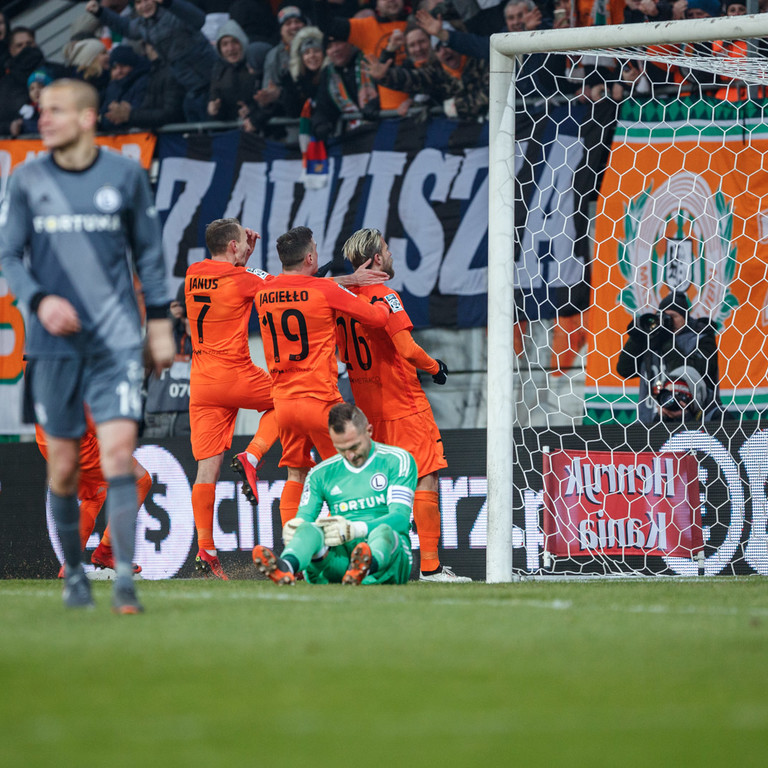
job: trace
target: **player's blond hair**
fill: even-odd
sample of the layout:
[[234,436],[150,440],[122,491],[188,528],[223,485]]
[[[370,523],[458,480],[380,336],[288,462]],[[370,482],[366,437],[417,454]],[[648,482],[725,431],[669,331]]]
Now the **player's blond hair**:
[[357,231],[347,239],[343,247],[343,255],[352,264],[355,269],[359,267],[368,260],[372,260],[376,253],[381,253],[383,238],[382,233],[377,229],[364,228]]
[[62,78],[53,81],[45,87],[44,91],[66,89],[72,94],[76,106],[79,111],[91,109],[98,113],[99,107],[99,96],[95,87],[88,83],[81,80],[70,78]]

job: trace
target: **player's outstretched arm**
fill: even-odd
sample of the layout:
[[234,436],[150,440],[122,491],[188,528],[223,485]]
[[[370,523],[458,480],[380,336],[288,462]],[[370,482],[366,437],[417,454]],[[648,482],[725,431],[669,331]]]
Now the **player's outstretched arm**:
[[380,284],[385,282],[389,279],[389,275],[385,272],[367,268],[372,261],[370,258],[359,267],[351,274],[334,277],[333,280],[344,287],[363,286]]
[[394,334],[391,338],[394,345],[398,353],[415,367],[428,373],[434,376],[438,375],[440,371],[440,365],[439,361],[433,358],[426,353],[421,346],[416,343],[411,334],[410,330],[403,329]]

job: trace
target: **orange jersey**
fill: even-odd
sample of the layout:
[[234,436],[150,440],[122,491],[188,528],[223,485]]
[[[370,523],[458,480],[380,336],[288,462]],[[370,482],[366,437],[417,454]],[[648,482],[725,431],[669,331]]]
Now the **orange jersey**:
[[[348,42],[360,49],[365,54],[371,55],[378,60],[381,53],[386,46],[392,33],[396,30],[400,30],[404,32],[407,25],[405,21],[381,21],[375,16],[349,19],[350,30]],[[408,94],[378,85],[380,105],[382,110],[395,109],[408,98]],[[399,52],[394,62],[397,66],[402,64],[405,56]]]
[[[391,313],[384,329],[365,327],[348,316],[340,317],[337,323],[337,342],[342,359],[347,365],[355,403],[371,421],[399,419],[429,409],[429,404],[418,379],[416,367],[398,352],[391,338],[401,331],[411,331],[413,326],[397,293],[383,284],[353,289],[361,296],[367,297],[375,302],[384,301],[390,306]],[[423,358],[436,366],[436,362],[424,353]]]
[[206,378],[218,381],[231,381],[238,378],[242,369],[249,369],[253,366],[248,345],[248,324],[254,296],[272,276],[265,272],[234,266],[228,262],[206,260],[189,265],[185,278],[185,294],[187,313],[190,324],[193,350],[191,376],[192,380]]
[[382,328],[388,320],[389,310],[383,306],[370,304],[331,280],[298,274],[282,273],[260,289],[255,297],[265,355],[273,382],[272,394],[274,398],[287,399],[306,396],[325,401],[340,400],[337,382],[338,375],[335,354],[335,330],[336,312],[344,312],[361,322]]

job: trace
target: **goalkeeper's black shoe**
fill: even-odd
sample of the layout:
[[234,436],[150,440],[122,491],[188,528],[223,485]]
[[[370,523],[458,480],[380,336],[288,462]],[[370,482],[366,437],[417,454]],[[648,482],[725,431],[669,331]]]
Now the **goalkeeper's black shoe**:
[[252,554],[253,560],[259,572],[270,579],[277,584],[292,585],[296,583],[296,578],[293,572],[268,548],[258,544],[253,550]]
[[356,545],[351,554],[349,567],[342,578],[342,584],[359,585],[368,574],[371,568],[372,558],[371,547],[364,541]]

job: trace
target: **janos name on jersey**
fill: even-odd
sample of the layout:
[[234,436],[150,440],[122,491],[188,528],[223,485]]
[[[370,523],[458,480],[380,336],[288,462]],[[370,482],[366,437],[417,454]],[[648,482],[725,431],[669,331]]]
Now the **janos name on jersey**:
[[332,503],[332,510],[331,514],[344,513],[352,511],[361,511],[378,507],[386,504],[386,494],[377,494],[367,497]]
[[216,290],[218,286],[218,278],[196,277],[191,277],[189,283],[188,290]]
[[111,215],[91,214],[64,214],[60,215],[33,216],[33,226],[36,233],[62,233],[85,232],[111,232],[120,231],[122,224],[120,216],[116,214]]
[[259,294],[259,305],[270,304],[300,302],[304,302],[309,300],[308,290],[278,290],[276,291],[264,291]]

